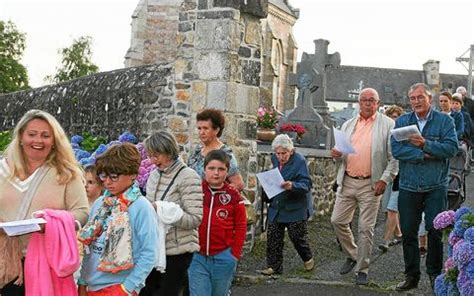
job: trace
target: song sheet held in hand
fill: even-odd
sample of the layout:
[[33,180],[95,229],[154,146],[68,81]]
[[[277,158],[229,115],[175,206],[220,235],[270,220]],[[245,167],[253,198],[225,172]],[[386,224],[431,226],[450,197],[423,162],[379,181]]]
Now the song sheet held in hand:
[[42,218],[34,218],[32,219],[20,220],[0,223],[0,228],[4,228],[3,229],[8,236],[13,236],[20,235],[37,231],[38,231],[42,228],[38,225],[46,223],[46,220]]
[[277,195],[285,190],[281,187],[281,183],[285,181],[284,180],[278,168],[274,168],[274,169],[256,174],[256,175],[262,186],[269,199],[270,199]]
[[421,135],[416,125],[411,125],[407,126],[398,128],[392,130],[391,133],[395,140],[399,142],[401,141],[408,140],[411,135]]
[[335,142],[335,149],[336,149],[344,154],[351,154],[355,153],[355,149],[353,147],[347,134],[340,130],[333,127]]

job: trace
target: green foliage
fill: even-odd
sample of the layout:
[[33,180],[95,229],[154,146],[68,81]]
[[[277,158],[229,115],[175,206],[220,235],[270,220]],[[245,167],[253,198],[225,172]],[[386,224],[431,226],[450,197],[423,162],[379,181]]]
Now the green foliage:
[[106,144],[108,140],[104,137],[91,135],[89,132],[84,132],[82,135],[84,139],[81,143],[80,145],[82,149],[91,153],[95,151],[100,144]]
[[47,76],[45,80],[53,82],[61,82],[79,78],[90,74],[97,73],[99,69],[98,66],[92,63],[92,51],[91,47],[92,41],[92,37],[88,36],[83,36],[74,40],[71,46],[60,50],[59,52],[62,56],[61,66],[57,69],[57,73],[53,76]]
[[456,283],[459,272],[458,268],[456,266],[446,271],[445,280],[448,282]]
[[26,68],[19,62],[25,49],[25,33],[19,32],[14,23],[10,21],[6,22],[0,20],[0,93],[8,93],[29,88],[28,83],[28,76]]
[[0,151],[4,151],[8,144],[11,142],[12,138],[12,131],[8,130],[6,131],[0,132]]

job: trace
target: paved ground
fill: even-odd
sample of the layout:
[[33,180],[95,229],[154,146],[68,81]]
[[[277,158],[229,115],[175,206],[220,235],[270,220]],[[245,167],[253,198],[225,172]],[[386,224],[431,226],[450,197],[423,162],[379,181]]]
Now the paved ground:
[[[394,290],[395,285],[403,279],[403,255],[401,245],[393,246],[386,254],[379,251],[377,247],[382,240],[384,225],[384,215],[379,213],[375,231],[375,241],[369,274],[369,287],[359,287],[354,284],[355,274],[341,275],[337,272],[345,259],[344,255],[339,249],[329,222],[329,217],[319,217],[310,222],[309,233],[311,244],[314,251],[317,266],[315,271],[308,273],[303,270],[302,263],[298,256],[288,241],[285,242],[284,274],[279,277],[271,278],[260,276],[257,270],[265,268],[265,242],[257,243],[252,254],[247,254],[239,265],[236,281],[232,290],[232,295],[364,295],[401,295]],[[424,272],[424,259],[422,265],[422,277],[418,289],[410,290],[409,295],[433,295],[427,276]],[[467,192],[468,197],[464,205],[474,207],[474,172],[467,177]]]

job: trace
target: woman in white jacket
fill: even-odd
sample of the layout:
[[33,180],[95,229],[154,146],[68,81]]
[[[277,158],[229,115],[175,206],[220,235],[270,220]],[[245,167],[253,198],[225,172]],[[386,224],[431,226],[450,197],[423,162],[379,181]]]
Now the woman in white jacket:
[[167,227],[166,242],[166,272],[162,273],[155,269],[151,272],[146,281],[146,286],[139,295],[188,295],[187,271],[194,252],[199,251],[198,230],[202,217],[202,190],[200,177],[194,170],[188,167],[179,157],[179,147],[173,135],[167,131],[161,130],[144,140],[144,145],[151,160],[158,168],[152,172],[148,180],[146,190],[146,197],[156,206],[163,202],[173,203],[183,211],[181,218]]

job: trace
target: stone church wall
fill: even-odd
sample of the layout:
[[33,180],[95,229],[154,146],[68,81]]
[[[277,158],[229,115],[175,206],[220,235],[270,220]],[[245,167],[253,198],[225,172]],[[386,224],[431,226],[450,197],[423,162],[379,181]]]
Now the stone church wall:
[[173,116],[189,116],[188,112],[181,106],[179,101],[174,100],[172,89],[172,67],[168,64],[144,66],[128,68],[107,72],[99,73],[74,80],[53,85],[46,86],[26,91],[11,93],[0,96],[0,130],[12,129],[24,113],[31,109],[42,109],[54,115],[70,135],[86,131],[96,135],[104,136],[114,139],[126,129],[142,138],[155,130],[168,125],[173,125]]

